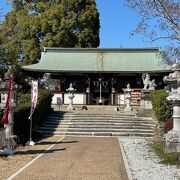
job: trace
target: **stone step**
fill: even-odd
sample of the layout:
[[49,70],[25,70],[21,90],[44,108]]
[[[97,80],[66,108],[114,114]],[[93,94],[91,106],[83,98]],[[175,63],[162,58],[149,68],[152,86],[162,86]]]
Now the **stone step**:
[[70,113],[66,114],[68,113],[62,114],[53,113],[50,115],[57,117],[68,117],[77,116],[75,117],[80,116],[78,117],[82,116],[80,117],[87,117],[85,116],[92,117],[103,117],[101,116],[109,117],[107,116],[113,117],[111,116],[118,117],[122,116],[129,117],[135,117],[135,114],[127,115],[129,114],[101,114],[103,113],[99,114],[91,114],[83,113],[85,114],[79,113],[81,114],[75,113]]
[[[87,111],[98,111],[96,110],[101,111],[116,112],[118,110],[124,111],[122,110],[124,110],[124,106],[121,107],[119,106],[102,105],[86,105],[87,109]],[[85,105],[73,105],[73,106],[76,112],[77,111],[82,111],[82,107]],[[66,112],[67,112],[67,109],[69,105],[62,105],[61,107],[60,105],[60,110]],[[53,105],[54,110],[57,110],[58,112],[59,108],[57,105],[56,105]]]
[[48,122],[48,120],[44,123],[53,123],[51,124],[55,123],[53,124],[63,123],[61,122],[66,123],[85,123],[89,124],[98,123],[102,124],[103,123],[111,123],[116,124],[114,123],[118,124],[123,123],[129,124],[133,123],[138,124],[136,123],[151,124],[155,123],[154,124],[156,123],[153,121],[133,120],[125,120],[127,121],[121,120],[79,120],[81,119],[77,120],[71,119],[73,120],[49,120]]
[[85,118],[92,119],[103,119],[101,118],[106,119],[104,118],[109,119],[107,118],[116,119],[131,119],[129,118],[134,119],[141,119],[146,120],[144,119],[148,120],[152,120],[152,118],[150,117],[141,117],[129,116],[131,117],[127,116],[87,116],[89,115],[83,116],[74,115],[72,116],[73,115],[67,116],[55,116],[51,115],[47,117],[49,118],[47,119],[73,119],[71,118],[76,119],[82,118],[85,119]]
[[76,116],[72,117],[74,116],[70,117],[61,117],[49,116],[48,119],[53,119],[51,120],[56,119],[64,119],[68,120],[75,119],[93,119],[91,120],[96,119],[94,120],[103,119],[101,120],[106,119],[112,119],[116,120],[123,119],[125,120],[128,119],[143,120],[152,120],[152,118],[145,118],[131,117],[116,117],[110,116],[106,117],[100,116],[102,117],[92,117],[88,116],[82,117]]
[[127,121],[125,120],[130,120],[134,121],[132,120],[137,121],[152,121],[152,119],[147,119],[143,118],[145,119],[141,118],[117,118],[109,117],[107,118],[103,117],[99,118],[101,117],[97,118],[86,117],[84,118],[80,117],[76,117],[72,118],[74,117],[70,118],[59,118],[55,117],[57,118],[48,118],[49,121],[58,120],[82,120],[86,121],[84,120],[100,121],[100,120],[103,121],[110,120],[114,120],[119,121],[117,120],[122,120]]
[[[85,114],[79,113],[81,114],[75,113],[67,113],[63,114],[51,113],[50,117],[51,116],[56,117],[136,117],[136,116],[135,114],[131,115],[125,114],[101,114],[103,113],[99,114],[91,114],[83,113]],[[149,118],[151,117],[146,117]]]
[[71,119],[76,120],[131,120],[129,119],[134,120],[141,120],[139,121],[144,120],[142,121],[147,120],[151,121],[152,119],[135,118],[123,117],[113,118],[115,117],[97,117],[99,118],[95,117],[59,117],[61,118],[57,117],[49,117],[46,119],[51,120],[73,120]]
[[136,125],[132,126],[134,125],[124,126],[119,126],[113,125],[115,126],[101,125],[96,126],[94,125],[76,125],[78,124],[72,125],[61,125],[55,126],[57,125],[50,125],[46,124],[41,127],[52,128],[80,128],[84,129],[86,128],[103,129],[103,128],[110,129],[154,129],[154,126],[147,126],[143,125],[143,126]]
[[79,113],[78,112],[74,113],[65,113],[53,112],[46,120],[38,130],[38,131],[44,135],[50,134],[63,135],[87,136],[139,136],[150,137],[154,136],[155,132],[156,123],[152,118],[148,117],[136,117],[134,113],[130,113],[130,115],[126,114],[110,113],[111,112],[105,113],[101,112],[101,113],[92,113],[87,112]]
[[154,133],[150,133],[148,132],[144,133],[130,132],[69,132],[53,131],[48,131],[38,130],[38,132],[48,136],[51,135],[55,135],[64,136],[62,135],[71,136],[108,136],[106,137],[113,136],[127,136],[144,137],[153,137],[154,135]]
[[105,132],[120,132],[118,131],[123,132],[143,132],[141,133],[146,132],[152,132],[153,134],[154,130],[152,129],[121,129],[117,128],[119,129],[113,128],[109,129],[105,128],[60,128],[56,127],[58,128],[46,127],[41,127],[40,130],[58,131],[62,131],[60,132],[66,131],[64,132],[68,131],[83,132],[102,132],[100,131]]
[[56,121],[58,122],[45,122],[41,125],[44,126],[42,125],[53,126],[73,126],[71,125],[76,126],[74,125],[79,126],[91,126],[89,127],[94,126],[140,126],[145,127],[143,126],[151,127],[155,127],[156,125],[157,124],[153,124],[148,122],[149,123],[143,123],[145,122],[141,123],[137,122],[138,123],[132,122],[133,123],[125,122],[117,122],[119,123],[108,122],[104,123],[106,122],[80,122],[73,123],[75,122],[69,122],[61,121],[63,122]]
[[102,115],[100,114],[109,115],[117,115],[124,114],[131,115],[135,115],[135,112],[132,111],[130,112],[123,111],[111,112],[104,111],[100,112],[98,110],[96,111],[80,111],[82,112],[78,111],[66,112],[58,111],[60,112],[56,111],[53,111],[52,114],[59,115],[71,115],[73,114],[86,115],[84,114],[95,115],[93,114],[98,115]]

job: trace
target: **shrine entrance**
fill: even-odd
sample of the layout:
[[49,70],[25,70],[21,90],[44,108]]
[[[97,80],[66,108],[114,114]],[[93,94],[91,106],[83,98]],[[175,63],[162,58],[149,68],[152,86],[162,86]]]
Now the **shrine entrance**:
[[91,78],[90,86],[91,90],[91,104],[96,105],[110,105],[111,103],[111,96],[113,84],[112,81],[114,79],[106,75],[99,75],[99,79],[97,76],[93,78]]
[[94,93],[92,93],[92,105],[110,105],[110,94],[106,92],[102,92],[101,97],[100,99],[100,95],[98,91],[98,93],[96,92]]

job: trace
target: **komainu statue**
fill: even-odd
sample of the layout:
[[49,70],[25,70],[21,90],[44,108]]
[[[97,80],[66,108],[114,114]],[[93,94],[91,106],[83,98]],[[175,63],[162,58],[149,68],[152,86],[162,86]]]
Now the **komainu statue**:
[[144,86],[144,88],[142,89],[147,90],[155,90],[156,85],[155,80],[154,78],[151,82],[150,77],[150,76],[147,72],[145,76],[143,74],[142,78]]
[[45,73],[43,76],[42,80],[43,84],[43,86],[47,89],[49,89],[50,77],[51,79],[50,73]]

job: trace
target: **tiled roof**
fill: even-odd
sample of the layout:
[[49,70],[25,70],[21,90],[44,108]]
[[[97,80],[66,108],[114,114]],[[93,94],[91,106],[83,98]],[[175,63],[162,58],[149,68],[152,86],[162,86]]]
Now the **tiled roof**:
[[25,66],[22,68],[27,71],[51,72],[95,72],[93,73],[99,72],[103,73],[108,72],[167,72],[171,70],[171,67],[164,63],[161,55],[158,48],[122,48],[112,49],[90,48],[44,48],[44,51],[42,52],[40,62],[36,64]]

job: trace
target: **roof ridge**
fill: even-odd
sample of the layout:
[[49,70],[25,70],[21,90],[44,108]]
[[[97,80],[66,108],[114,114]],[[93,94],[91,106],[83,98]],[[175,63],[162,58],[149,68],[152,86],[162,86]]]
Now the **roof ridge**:
[[160,51],[160,48],[159,47],[155,47],[139,48],[67,48],[51,47],[44,47],[44,51],[43,49],[44,52],[49,51],[90,51],[88,52],[97,51],[95,52],[103,51],[105,52],[110,51],[114,51],[112,52],[116,51],[120,52],[121,51]]

